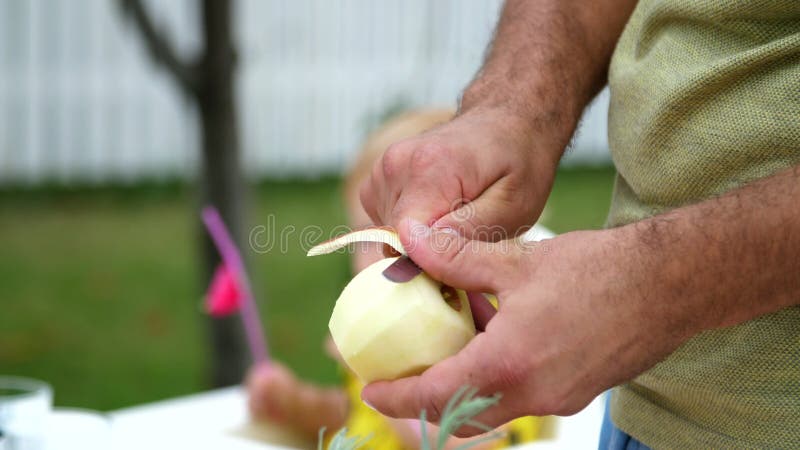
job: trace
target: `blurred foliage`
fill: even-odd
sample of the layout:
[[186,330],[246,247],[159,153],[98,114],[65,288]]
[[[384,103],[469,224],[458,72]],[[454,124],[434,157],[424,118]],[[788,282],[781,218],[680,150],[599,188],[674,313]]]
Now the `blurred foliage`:
[[[196,240],[201,231],[191,190],[178,182],[113,188],[7,190],[0,192],[0,373],[36,377],[54,384],[57,404],[106,410],[194,392],[207,388],[205,342],[201,298],[204,290],[199,281]],[[251,226],[268,225],[271,214],[278,230],[294,225],[296,233],[287,239],[287,252],[250,253],[255,273],[255,284],[274,354],[307,378],[334,384],[338,378],[335,364],[325,356],[322,345],[332,304],[349,277],[347,258],[342,254],[306,259],[296,236],[307,225],[319,226],[326,234],[345,221],[337,179],[312,181],[278,181],[261,183],[254,191]],[[612,168],[561,170],[547,209],[546,224],[556,231],[602,227],[611,193]]]

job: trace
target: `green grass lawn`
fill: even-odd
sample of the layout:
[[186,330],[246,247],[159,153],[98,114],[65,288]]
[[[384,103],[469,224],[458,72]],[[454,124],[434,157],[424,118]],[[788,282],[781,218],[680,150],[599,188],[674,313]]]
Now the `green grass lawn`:
[[[0,192],[0,365],[0,374],[18,374],[47,380],[54,385],[57,404],[106,410],[207,389],[206,319],[199,309],[204,288],[200,281],[196,241],[201,232],[191,191],[185,187],[171,185],[70,191],[62,189]],[[255,190],[251,225],[267,224],[267,217],[274,216],[277,229],[295,226],[295,234],[288,236],[285,252],[277,248],[265,254],[252,254],[255,282],[273,353],[305,377],[324,382],[336,382],[336,365],[325,357],[321,346],[334,300],[349,277],[346,255],[337,254],[321,258],[306,259],[297,238],[301,228],[316,224],[326,233],[344,222],[337,179],[336,180],[263,182]],[[547,225],[557,232],[601,227],[607,210],[613,175],[612,168],[561,170],[548,206]]]

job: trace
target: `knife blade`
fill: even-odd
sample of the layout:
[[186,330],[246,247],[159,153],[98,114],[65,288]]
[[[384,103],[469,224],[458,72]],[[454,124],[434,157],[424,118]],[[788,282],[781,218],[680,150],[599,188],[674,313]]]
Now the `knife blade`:
[[398,283],[402,283],[407,282],[414,278],[422,272],[422,269],[407,256],[403,255],[385,269],[382,273],[384,277],[393,282]]

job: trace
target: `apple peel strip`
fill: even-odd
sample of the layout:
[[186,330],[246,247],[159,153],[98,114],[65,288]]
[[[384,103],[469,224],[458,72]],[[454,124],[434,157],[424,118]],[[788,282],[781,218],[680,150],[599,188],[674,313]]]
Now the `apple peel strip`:
[[359,242],[373,242],[386,244],[402,255],[408,255],[405,250],[396,231],[390,227],[369,227],[347,233],[319,244],[313,247],[308,251],[307,256],[315,256],[332,253],[351,244]]

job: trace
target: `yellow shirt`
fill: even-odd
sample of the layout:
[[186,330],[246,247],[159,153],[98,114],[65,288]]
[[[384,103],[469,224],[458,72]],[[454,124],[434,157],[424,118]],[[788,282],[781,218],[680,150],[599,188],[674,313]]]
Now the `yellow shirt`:
[[[401,450],[405,448],[400,438],[382,415],[365,405],[359,396],[364,386],[351,372],[346,373],[345,387],[350,403],[350,410],[346,425],[348,436],[357,436],[362,437],[371,436],[366,445],[367,448],[383,450]],[[533,441],[537,438],[541,424],[540,418],[530,416],[517,419],[504,426],[504,437],[498,440],[492,448],[497,449],[505,448],[515,444]]]

